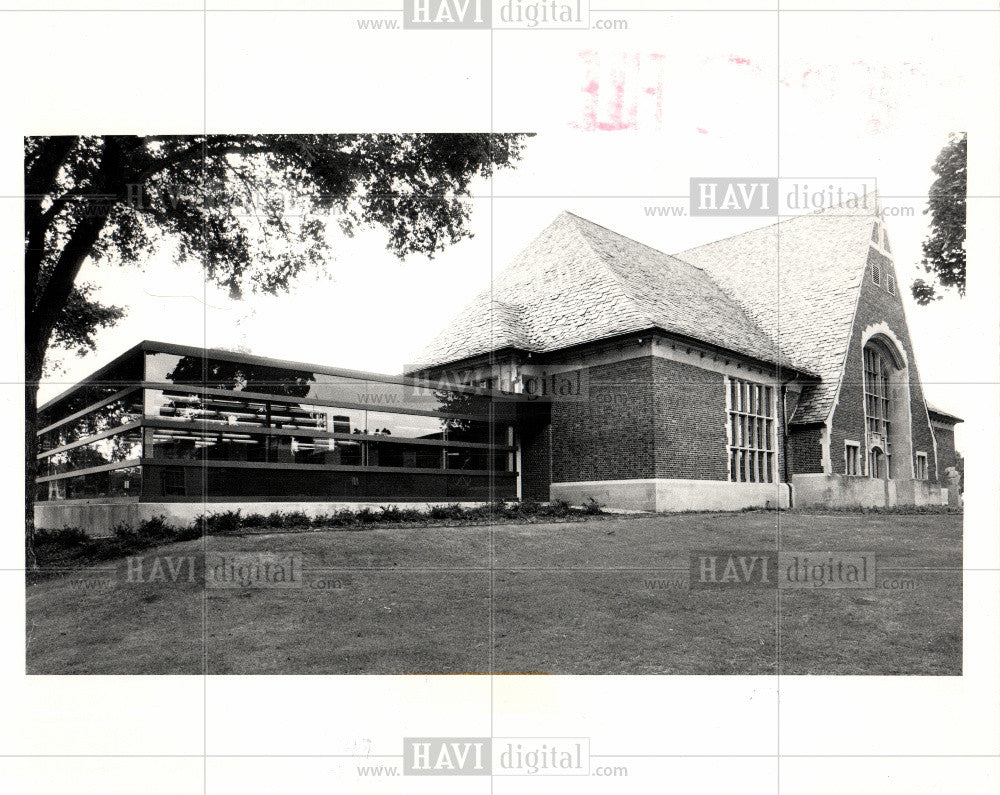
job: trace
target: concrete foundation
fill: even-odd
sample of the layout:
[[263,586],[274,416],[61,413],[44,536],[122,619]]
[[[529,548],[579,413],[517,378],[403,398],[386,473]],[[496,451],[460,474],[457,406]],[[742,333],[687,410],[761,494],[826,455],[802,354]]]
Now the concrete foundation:
[[[94,537],[111,536],[114,527],[123,523],[133,527],[156,516],[164,516],[167,523],[177,527],[189,525],[200,515],[239,510],[244,515],[301,512],[311,517],[343,510],[359,511],[367,508],[375,510],[388,506],[426,511],[433,507],[456,504],[439,502],[422,503],[400,502],[363,503],[353,502],[246,502],[142,502],[54,501],[35,505],[35,522],[37,528],[52,530],[68,527],[80,528]],[[463,507],[473,507],[482,503],[465,502],[457,504]]]
[[746,508],[789,508],[789,487],[783,483],[736,483],[708,480],[664,479],[637,479],[629,480],[552,483],[550,496],[554,500],[561,499],[574,505],[582,504],[591,499],[610,509],[664,512],[695,511],[734,511]]
[[932,482],[909,479],[880,480],[861,476],[850,476],[829,474],[797,474],[792,476],[793,507],[864,508],[888,508],[901,506],[948,505],[948,491]]

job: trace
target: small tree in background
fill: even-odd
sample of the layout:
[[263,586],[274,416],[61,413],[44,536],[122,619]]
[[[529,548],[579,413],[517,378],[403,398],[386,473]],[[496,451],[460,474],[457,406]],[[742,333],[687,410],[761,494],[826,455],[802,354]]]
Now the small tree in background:
[[964,298],[966,283],[966,250],[967,134],[952,136],[936,159],[933,170],[937,178],[930,188],[928,204],[925,214],[931,214],[931,233],[923,244],[923,265],[925,272],[931,275],[931,280],[917,279],[912,283],[912,293],[918,304],[925,305],[940,298],[936,288],[954,289]]

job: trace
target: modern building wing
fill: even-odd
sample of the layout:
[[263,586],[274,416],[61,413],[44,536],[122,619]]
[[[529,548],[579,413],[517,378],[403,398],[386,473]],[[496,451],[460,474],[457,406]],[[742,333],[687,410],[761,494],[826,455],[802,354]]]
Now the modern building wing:
[[647,510],[734,509],[757,506],[934,504],[956,499],[961,463],[953,439],[957,417],[926,405],[877,195],[862,200],[669,255],[569,213],[562,213],[424,350],[406,376],[390,377],[162,343],[144,342],[40,409],[38,507],[41,526],[106,524],[110,516],[201,511],[268,501],[317,511],[344,503],[455,502],[524,498],[583,502],[590,497],[612,507]]
[[495,400],[487,390],[457,386],[441,388],[409,379],[279,361],[237,353],[145,341],[76,386],[39,407],[39,467],[37,496],[42,526],[53,516],[61,524],[95,525],[94,516],[134,516],[126,509],[110,510],[107,506],[155,505],[260,501],[289,502],[460,502],[517,498],[514,427],[519,409],[515,400]]

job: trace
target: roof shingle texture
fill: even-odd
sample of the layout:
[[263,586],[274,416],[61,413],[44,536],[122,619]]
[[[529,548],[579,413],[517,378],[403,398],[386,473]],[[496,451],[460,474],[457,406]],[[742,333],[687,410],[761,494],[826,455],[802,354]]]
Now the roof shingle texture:
[[841,376],[866,264],[870,238],[879,200],[873,193],[865,198],[863,208],[842,205],[802,216],[678,253],[678,257],[701,268],[743,307],[749,316],[791,357],[796,366],[820,376],[819,384],[804,389],[792,422],[824,422],[832,409]]
[[821,377],[819,385],[805,388],[794,421],[823,421],[833,405],[863,274],[877,199],[869,196],[870,209],[832,208],[715,242],[671,256],[564,211],[492,281],[419,356],[413,370],[436,366],[508,347],[543,353],[653,327],[775,364],[790,366]]

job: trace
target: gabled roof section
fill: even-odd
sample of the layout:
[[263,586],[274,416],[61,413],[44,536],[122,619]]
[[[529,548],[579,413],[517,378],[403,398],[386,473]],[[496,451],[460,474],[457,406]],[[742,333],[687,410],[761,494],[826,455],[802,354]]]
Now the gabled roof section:
[[788,354],[797,367],[819,375],[821,382],[805,387],[792,421],[802,423],[826,421],[833,406],[841,377],[866,266],[872,226],[880,209],[877,194],[872,193],[853,203],[849,202],[681,252],[676,256],[704,270]]
[[926,407],[931,419],[940,421],[946,424],[952,424],[952,425],[964,422],[963,419],[951,413],[935,407],[927,402]]
[[734,298],[712,280],[704,270],[564,211],[495,278],[491,289],[483,291],[419,356],[413,370],[436,366],[506,348],[545,353],[626,333],[657,328],[739,353],[761,361],[793,366],[790,358],[780,356],[774,340],[758,326]]

